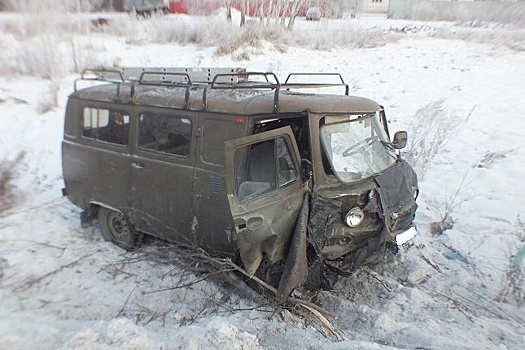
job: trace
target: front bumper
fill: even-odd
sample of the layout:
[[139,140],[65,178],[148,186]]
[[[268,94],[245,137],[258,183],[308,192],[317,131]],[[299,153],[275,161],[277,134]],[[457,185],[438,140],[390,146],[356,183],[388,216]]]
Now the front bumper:
[[407,230],[396,235],[395,237],[397,245],[400,246],[406,243],[414,238],[417,234],[417,230],[415,226],[412,226]]

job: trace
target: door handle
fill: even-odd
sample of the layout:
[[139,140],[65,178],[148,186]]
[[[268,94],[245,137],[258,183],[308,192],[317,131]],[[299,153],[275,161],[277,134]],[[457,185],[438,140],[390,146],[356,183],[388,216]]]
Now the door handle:
[[237,230],[241,231],[246,229],[247,228],[247,224],[245,220],[241,218],[237,218],[239,219],[235,219],[234,222],[235,225]]
[[142,163],[138,163],[132,162],[131,165],[132,168],[137,169],[142,169],[144,168],[144,164]]

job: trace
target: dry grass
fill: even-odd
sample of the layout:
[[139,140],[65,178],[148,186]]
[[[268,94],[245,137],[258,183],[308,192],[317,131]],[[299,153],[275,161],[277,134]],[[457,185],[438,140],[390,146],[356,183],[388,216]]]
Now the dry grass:
[[25,156],[25,152],[21,152],[15,159],[11,161],[7,160],[0,161],[0,217],[2,213],[12,208],[16,202],[19,197],[18,192],[16,187],[13,183],[15,178],[16,178],[19,165]]
[[516,246],[513,250],[517,253],[510,254],[501,289],[496,299],[498,301],[513,304],[519,307],[525,305],[525,275],[523,272],[523,265],[525,261],[525,224],[518,215],[517,219],[516,228],[513,235],[516,240]]
[[416,116],[412,118],[413,122],[409,126],[409,142],[404,157],[415,169],[420,179],[424,179],[426,173],[432,164],[434,159],[444,147],[454,133],[458,126],[458,118],[447,111],[444,106],[445,100],[441,99],[427,105],[416,111]]

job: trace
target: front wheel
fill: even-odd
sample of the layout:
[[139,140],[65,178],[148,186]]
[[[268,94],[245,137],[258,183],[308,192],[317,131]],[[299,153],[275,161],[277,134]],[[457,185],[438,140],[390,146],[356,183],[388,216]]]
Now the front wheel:
[[121,213],[101,206],[98,211],[98,217],[99,225],[102,235],[105,240],[113,243],[126,250],[132,250],[139,247],[142,242],[142,238],[143,234],[136,231],[130,224],[126,217]]

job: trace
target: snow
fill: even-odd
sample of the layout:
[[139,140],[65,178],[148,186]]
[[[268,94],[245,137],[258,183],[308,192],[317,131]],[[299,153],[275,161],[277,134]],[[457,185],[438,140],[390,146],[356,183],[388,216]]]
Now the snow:
[[[144,253],[127,253],[104,241],[96,228],[81,229],[78,209],[61,196],[61,141],[65,103],[77,76],[71,75],[53,81],[27,76],[0,75],[0,158],[17,172],[11,187],[15,196],[12,207],[0,215],[0,349],[290,349],[383,349],[406,348],[443,349],[521,349],[525,339],[524,301],[506,297],[501,292],[513,282],[507,279],[511,257],[524,247],[525,173],[524,122],[520,112],[525,110],[525,52],[519,42],[509,44],[515,29],[498,27],[498,34],[507,33],[506,40],[479,41],[478,28],[461,27],[461,33],[472,31],[473,41],[433,34],[451,28],[451,23],[424,23],[425,30],[409,31],[382,46],[366,48],[337,47],[324,51],[294,46],[283,49],[265,41],[258,47],[242,47],[229,55],[215,56],[215,48],[195,45],[131,43],[123,37],[95,32],[88,37],[98,61],[123,66],[174,66],[205,67],[244,66],[253,71],[272,70],[283,79],[290,71],[339,72],[347,80],[354,95],[369,97],[384,105],[391,122],[390,131],[409,130],[409,139],[416,136],[422,118],[443,118],[439,151],[430,160],[427,171],[421,177],[417,216],[418,236],[398,254],[377,267],[363,270],[336,283],[333,291],[320,292],[317,303],[338,316],[330,321],[344,336],[338,343],[323,335],[318,325],[304,322],[300,317],[285,310],[276,311],[268,301],[254,300],[215,280],[207,280],[178,289],[173,286],[200,278],[190,272],[158,242],[147,242]],[[366,18],[349,20],[362,28],[421,28],[421,23]],[[430,224],[441,219],[449,203],[453,226],[439,235],[431,235]],[[321,21],[313,24],[317,30],[335,23]],[[309,23],[297,21],[296,30],[307,30]],[[56,93],[58,106],[47,106]],[[15,51],[4,51],[11,61],[15,59]],[[523,280],[517,282],[523,299]]]

